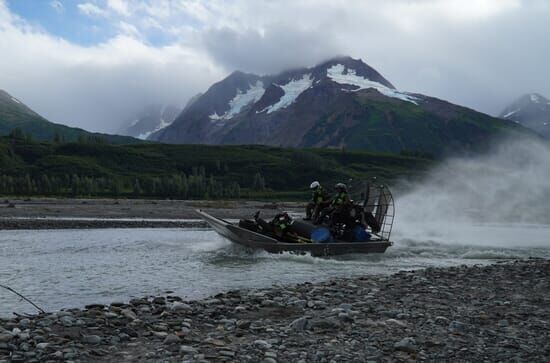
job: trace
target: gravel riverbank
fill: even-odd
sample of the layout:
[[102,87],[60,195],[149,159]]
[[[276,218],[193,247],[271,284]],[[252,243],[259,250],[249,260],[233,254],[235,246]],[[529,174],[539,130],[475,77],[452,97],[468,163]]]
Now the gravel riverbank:
[[524,260],[487,266],[435,268],[410,272],[401,272],[391,276],[370,276],[258,290],[230,291],[199,301],[183,301],[175,296],[157,296],[106,305],[97,305],[28,317],[0,320],[0,362],[37,361],[122,361],[257,362],[365,362],[426,360],[431,361],[550,361],[550,260]]
[[196,221],[199,217],[194,210],[201,209],[220,218],[229,219],[251,218],[257,210],[262,211],[262,215],[274,215],[278,209],[294,212],[303,212],[305,204],[292,202],[276,203],[253,201],[195,201],[173,200],[111,199],[73,199],[38,198],[34,199],[6,199],[0,202],[0,230],[27,229],[78,229],[101,228],[198,228],[207,227],[206,222]]

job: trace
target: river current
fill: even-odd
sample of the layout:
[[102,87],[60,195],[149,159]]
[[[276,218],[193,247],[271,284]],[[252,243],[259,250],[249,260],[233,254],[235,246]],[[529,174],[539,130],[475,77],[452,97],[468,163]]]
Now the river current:
[[[464,264],[483,264],[512,259],[532,257],[550,258],[550,225],[479,224],[475,225],[452,225],[419,229],[412,226],[400,226],[391,237],[395,244],[383,255],[350,255],[333,258],[320,258],[287,254],[275,255],[260,251],[250,252],[235,246],[209,229],[103,229],[81,230],[34,230],[0,231],[0,284],[8,285],[48,311],[84,306],[93,303],[108,303],[151,295],[177,294],[187,299],[200,298],[231,289],[268,287],[275,284],[287,284],[369,274],[390,274],[398,271],[437,266],[448,266]],[[8,317],[13,313],[35,313],[33,307],[5,289],[0,289],[0,317]]]

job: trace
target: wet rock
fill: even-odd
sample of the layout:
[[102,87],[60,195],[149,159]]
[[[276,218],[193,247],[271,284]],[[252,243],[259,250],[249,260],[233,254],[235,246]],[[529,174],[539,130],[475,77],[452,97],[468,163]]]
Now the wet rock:
[[254,343],[255,346],[261,349],[269,349],[273,346],[266,341],[264,340],[255,340]]
[[411,337],[407,337],[399,341],[394,344],[394,349],[399,351],[403,351],[409,353],[413,353],[417,351],[417,348],[415,339]]
[[295,320],[290,323],[289,327],[295,331],[303,331],[307,329],[308,323],[308,318],[306,317],[301,317]]
[[74,319],[69,316],[64,316],[60,318],[59,321],[62,325],[66,327],[69,327],[73,326],[74,323]]
[[102,304],[88,304],[90,305],[86,305],[85,308],[86,309],[90,310],[91,309],[95,309],[102,310],[105,306]]
[[128,309],[123,309],[121,312],[122,315],[127,318],[133,320],[137,319],[137,316],[132,310]]
[[152,300],[153,304],[163,305],[166,304],[166,301],[164,297],[156,297]]
[[346,303],[342,303],[344,304],[340,304],[339,308],[343,309],[344,311],[348,311],[352,310],[352,304]]
[[185,303],[180,302],[176,302],[172,304],[170,308],[174,311],[191,311],[192,309],[193,308],[189,305]]
[[341,327],[341,323],[337,320],[333,318],[317,318],[310,320],[308,323],[307,329],[312,330],[318,329],[321,330],[336,330],[340,328]]
[[95,345],[100,344],[102,340],[98,335],[85,335],[82,337],[82,341],[85,343]]
[[38,326],[43,327],[48,327],[52,325],[54,320],[45,318],[44,319],[40,319],[37,323]]
[[466,330],[468,325],[459,321],[455,320],[456,321],[453,321],[449,324],[448,329],[452,332],[462,332]]
[[226,350],[220,350],[219,353],[219,355],[232,358],[235,357],[235,353],[234,351]]
[[30,322],[30,319],[26,318],[19,320],[19,325],[24,328],[28,326],[29,326]]
[[129,304],[135,306],[144,305],[148,305],[149,303],[149,301],[147,299],[143,298],[139,299],[134,299],[130,300]]
[[45,343],[40,343],[36,345],[36,348],[40,350],[43,350],[47,348],[47,347],[51,344],[43,342]]
[[193,354],[198,353],[197,349],[194,348],[194,347],[186,345],[181,345],[179,351],[181,352],[179,353],[189,354]]
[[172,344],[178,343],[180,342],[180,338],[177,335],[173,334],[168,334],[165,339],[164,338],[163,344],[167,345]]

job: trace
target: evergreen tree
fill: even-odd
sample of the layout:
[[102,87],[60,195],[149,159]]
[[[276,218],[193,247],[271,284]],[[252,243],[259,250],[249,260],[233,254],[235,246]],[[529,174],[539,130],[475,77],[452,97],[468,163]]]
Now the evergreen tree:
[[252,187],[252,189],[257,191],[261,191],[265,190],[265,180],[261,173],[257,172],[254,176]]
[[141,185],[139,181],[140,180],[136,178],[133,185],[133,192],[134,196],[138,196],[142,194],[143,191],[142,190]]

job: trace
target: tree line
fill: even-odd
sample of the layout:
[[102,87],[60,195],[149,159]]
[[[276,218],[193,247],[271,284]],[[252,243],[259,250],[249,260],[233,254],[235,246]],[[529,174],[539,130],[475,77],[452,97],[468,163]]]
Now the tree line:
[[212,176],[207,177],[200,174],[188,175],[182,173],[158,177],[142,176],[133,178],[116,176],[108,177],[97,177],[73,175],[47,176],[49,175],[32,176],[28,174],[21,176],[0,175],[0,194],[9,195],[19,195],[70,196],[74,197],[78,196],[147,197],[156,197],[186,199],[202,199],[239,198],[241,194],[241,186],[236,182],[223,183]]

